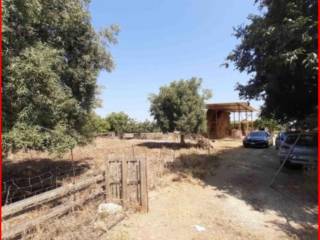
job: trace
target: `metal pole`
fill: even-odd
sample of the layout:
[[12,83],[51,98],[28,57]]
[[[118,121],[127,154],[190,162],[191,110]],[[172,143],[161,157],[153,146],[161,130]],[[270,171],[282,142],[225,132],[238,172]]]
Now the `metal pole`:
[[233,112],[233,128],[235,128],[235,112]]
[[[241,127],[240,114],[240,108],[238,104],[238,121],[240,122],[238,122],[240,133],[241,131]],[[242,134],[241,133],[241,135],[242,135]]]

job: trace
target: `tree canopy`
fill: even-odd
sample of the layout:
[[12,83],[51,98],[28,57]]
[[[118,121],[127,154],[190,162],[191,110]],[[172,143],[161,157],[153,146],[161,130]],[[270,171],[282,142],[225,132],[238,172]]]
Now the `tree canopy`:
[[94,113],[93,112],[90,116],[88,121],[86,125],[87,131],[93,135],[94,136],[101,134],[105,134],[108,133],[111,127],[110,128],[110,123],[104,118]]
[[131,132],[131,126],[133,121],[126,113],[122,112],[117,112],[119,113],[113,112],[106,117],[106,121],[110,124],[110,131],[114,131],[115,133],[119,134],[127,132]]
[[281,125],[275,120],[273,119],[259,118],[254,121],[254,127],[257,129],[265,129],[267,128],[269,132],[273,133],[275,131],[279,131],[281,129]]
[[205,126],[205,100],[211,98],[211,93],[208,89],[201,92],[201,79],[193,77],[192,79],[186,80],[173,81],[170,85],[161,87],[158,94],[152,94],[149,99],[151,103],[150,112],[163,132],[168,132],[179,131],[183,134],[188,133],[199,133]]
[[301,120],[310,114],[316,111],[317,105],[317,73],[318,69],[317,50],[317,43],[318,39],[317,32],[317,0],[256,0],[262,12],[261,15],[249,15],[250,23],[244,26],[240,26],[235,29],[235,36],[241,40],[240,44],[233,50],[227,58],[227,67],[229,62],[233,62],[238,70],[242,72],[247,72],[252,78],[245,84],[238,84],[236,88],[239,92],[240,96],[245,99],[262,99],[264,102],[261,113],[262,117],[273,118],[281,122],[288,122],[294,120]]
[[146,120],[142,122],[137,121],[129,117],[130,116],[123,112],[113,112],[108,115],[105,120],[108,123],[109,127],[110,125],[109,130],[115,132],[116,134],[129,133],[134,133],[153,132],[158,131],[158,127],[156,123]]
[[28,1],[12,0],[3,0],[3,115],[3,151],[26,149],[57,151],[63,151],[72,147],[81,142],[85,142],[88,136],[87,128],[96,100],[97,85],[96,80],[99,71],[103,69],[110,71],[115,67],[110,53],[107,49],[110,44],[116,43],[116,36],[119,30],[116,25],[112,25],[98,33],[93,29],[88,8],[89,0],[32,0]]

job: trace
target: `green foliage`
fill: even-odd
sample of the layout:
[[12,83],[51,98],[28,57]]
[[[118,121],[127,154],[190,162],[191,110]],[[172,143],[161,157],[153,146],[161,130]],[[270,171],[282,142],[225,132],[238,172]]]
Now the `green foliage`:
[[91,133],[94,137],[95,136],[99,134],[103,134],[107,133],[110,129],[110,125],[108,121],[105,119],[94,113],[93,113],[89,115],[89,118],[86,125],[87,132]]
[[140,133],[157,132],[160,132],[161,131],[159,127],[156,122],[146,120],[143,122],[138,122],[137,125],[137,131],[135,132]]
[[204,101],[212,96],[209,90],[205,90],[201,94],[201,84],[202,80],[197,78],[192,78],[188,80],[173,81],[169,86],[164,86],[160,88],[160,92],[156,95],[156,94],[151,95],[150,98],[151,105],[150,110],[160,128],[164,132],[172,132],[176,130],[185,133],[199,133],[203,128],[206,117],[205,116],[205,106]]
[[123,112],[116,113],[114,112],[107,116],[106,121],[109,123],[110,127],[110,131],[112,131],[118,134],[124,133],[127,132],[131,132],[132,125],[133,121],[128,115]]
[[317,43],[318,39],[317,30],[317,0],[257,0],[261,9],[264,13],[260,16],[254,15],[249,16],[250,24],[235,29],[235,36],[242,41],[226,59],[235,63],[236,68],[242,72],[244,71],[251,75],[251,78],[247,84],[238,84],[236,89],[239,90],[240,96],[245,99],[262,99],[264,102],[261,115],[268,118],[272,117],[283,122],[288,122],[292,120],[299,120],[303,119],[308,115],[316,111],[317,101],[317,73],[318,69],[317,50]]
[[261,118],[256,120],[255,120],[253,124],[254,124],[254,128],[259,129],[268,129],[269,132],[279,131],[281,128],[281,126],[276,120],[272,119]]
[[110,127],[109,130],[114,132],[118,134],[125,133],[135,133],[152,132],[156,132],[160,130],[156,124],[156,123],[145,120],[144,122],[140,122],[136,121],[128,116],[127,114],[123,112],[118,112],[120,113],[112,113],[107,116],[106,119]]
[[28,149],[45,150],[62,152],[73,147],[79,143],[85,143],[91,135],[90,128],[91,113],[96,103],[96,94],[97,88],[96,79],[100,69],[112,70],[114,66],[111,55],[107,50],[108,44],[116,43],[116,36],[119,30],[117,26],[112,26],[96,34],[90,22],[87,0],[32,0],[28,1],[12,0],[3,0],[3,119],[3,149],[7,152],[11,150]]

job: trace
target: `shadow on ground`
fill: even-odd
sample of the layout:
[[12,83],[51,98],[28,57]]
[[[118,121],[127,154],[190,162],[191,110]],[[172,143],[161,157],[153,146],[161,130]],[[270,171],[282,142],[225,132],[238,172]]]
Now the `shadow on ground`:
[[[275,212],[280,216],[285,218],[286,222],[270,222],[286,233],[296,236],[301,239],[316,239],[317,235],[317,229],[313,226],[317,224],[317,196],[316,175],[309,176],[302,168],[288,168],[283,170],[277,178],[273,188],[269,186],[272,178],[279,167],[279,162],[275,149],[247,149],[240,147],[235,148],[226,148],[217,155],[209,154],[192,154],[182,155],[177,158],[172,163],[168,163],[167,167],[170,171],[182,175],[191,173],[193,177],[201,179],[204,185],[211,186],[221,191],[225,194],[233,196],[244,201],[256,211],[265,212],[270,210]],[[304,227],[298,229],[292,226],[292,222],[297,223]]]
[[12,161],[7,161],[3,162],[2,169],[3,178],[2,181],[2,200],[3,204],[7,204],[53,189],[62,185],[62,182],[80,175],[87,171],[90,167],[86,161],[90,159],[83,159],[75,161],[65,160],[54,160],[46,158],[39,158],[39,159]]

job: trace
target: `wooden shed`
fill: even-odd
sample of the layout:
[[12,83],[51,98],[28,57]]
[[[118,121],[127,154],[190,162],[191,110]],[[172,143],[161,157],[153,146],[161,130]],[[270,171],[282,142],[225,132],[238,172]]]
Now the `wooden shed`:
[[239,137],[246,134],[251,129],[253,129],[253,112],[257,110],[250,106],[249,103],[243,102],[235,102],[233,103],[223,103],[207,104],[207,117],[208,137],[214,139],[218,138],[222,138],[230,136],[237,136]]

